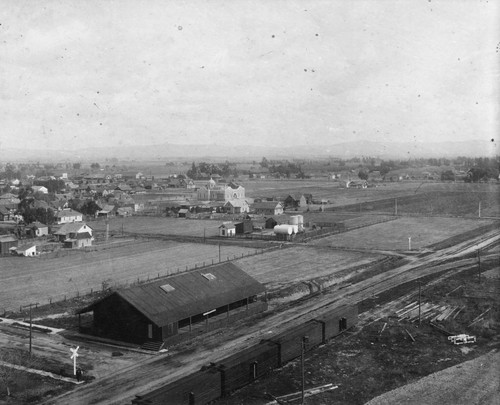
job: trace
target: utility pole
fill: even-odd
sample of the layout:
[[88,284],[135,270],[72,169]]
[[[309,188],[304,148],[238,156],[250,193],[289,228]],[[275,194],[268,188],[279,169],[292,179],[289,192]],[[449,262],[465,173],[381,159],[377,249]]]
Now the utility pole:
[[25,308],[29,307],[30,329],[29,327],[29,353],[31,357],[32,351],[32,307],[34,306],[38,306],[38,303],[31,303],[29,304],[24,306],[21,308]]
[[418,281],[419,285],[419,327],[421,324],[421,283],[422,282]]
[[479,202],[478,217],[481,218],[481,201],[479,201]]
[[397,198],[395,198],[395,216],[397,216],[397,209],[398,211],[397,202]]
[[480,254],[480,250],[479,248],[477,252],[478,262],[478,271],[479,279],[479,283],[481,283],[481,265]]
[[301,404],[303,405],[304,404],[305,394],[305,375],[304,360],[304,356],[306,345],[308,341],[308,336],[304,336],[303,338],[302,336],[301,347],[301,375],[302,383],[301,400]]
[[219,264],[221,261],[221,247],[219,242],[218,246],[219,258]]

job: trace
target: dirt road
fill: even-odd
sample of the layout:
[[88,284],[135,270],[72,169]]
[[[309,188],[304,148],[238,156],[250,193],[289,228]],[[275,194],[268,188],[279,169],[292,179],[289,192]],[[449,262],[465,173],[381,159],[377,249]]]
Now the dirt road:
[[440,271],[473,264],[477,259],[456,260],[452,263],[442,264],[447,260],[475,251],[481,245],[486,245],[499,239],[498,232],[492,232],[469,241],[467,245],[462,244],[435,252],[419,258],[412,258],[410,263],[404,265],[342,289],[335,288],[310,300],[303,301],[302,305],[292,305],[283,311],[267,317],[264,321],[253,325],[247,325],[243,328],[236,326],[231,329],[226,330],[203,337],[191,346],[193,351],[187,354],[173,352],[168,356],[157,356],[143,362],[138,366],[132,366],[122,369],[115,375],[108,376],[87,384],[59,397],[45,402],[47,404],[123,404],[128,402],[136,395],[166,384],[192,372],[209,363],[233,353],[243,347],[258,341],[266,334],[282,330],[311,318],[340,302],[357,302],[372,295],[378,294],[400,284]]

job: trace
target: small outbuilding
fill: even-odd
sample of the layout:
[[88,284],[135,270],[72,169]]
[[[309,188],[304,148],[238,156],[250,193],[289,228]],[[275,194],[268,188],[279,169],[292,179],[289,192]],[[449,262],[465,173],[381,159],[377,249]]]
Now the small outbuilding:
[[20,246],[15,249],[15,253],[20,256],[30,257],[31,256],[36,256],[37,254],[37,249],[36,244],[30,244],[26,245]]
[[253,230],[253,222],[250,220],[245,220],[243,221],[234,223],[235,227],[235,230],[236,234],[244,234],[251,233]]
[[178,217],[181,218],[188,218],[190,213],[188,209],[184,208],[183,208],[178,211]]
[[6,255],[11,254],[11,248],[15,247],[16,249],[18,245],[18,241],[17,238],[12,235],[0,235],[0,255]]
[[236,232],[236,227],[234,223],[232,222],[224,222],[223,224],[219,226],[219,236],[226,237],[230,237],[235,236]]

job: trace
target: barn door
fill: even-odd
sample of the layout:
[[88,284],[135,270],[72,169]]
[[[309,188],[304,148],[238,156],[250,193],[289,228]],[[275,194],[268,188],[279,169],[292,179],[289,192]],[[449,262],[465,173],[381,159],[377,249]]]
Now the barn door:
[[339,323],[339,332],[340,332],[347,329],[347,319],[343,317],[344,318],[340,318]]

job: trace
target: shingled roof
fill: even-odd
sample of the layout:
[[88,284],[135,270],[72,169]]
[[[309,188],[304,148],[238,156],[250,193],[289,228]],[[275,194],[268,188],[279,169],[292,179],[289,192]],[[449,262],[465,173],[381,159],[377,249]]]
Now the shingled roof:
[[[111,295],[116,294],[135,308],[147,318],[160,327],[185,319],[264,292],[265,287],[231,262],[227,262],[201,269],[159,279],[156,281],[116,291]],[[83,313],[91,311],[96,304],[107,300],[108,296],[76,312]]]

